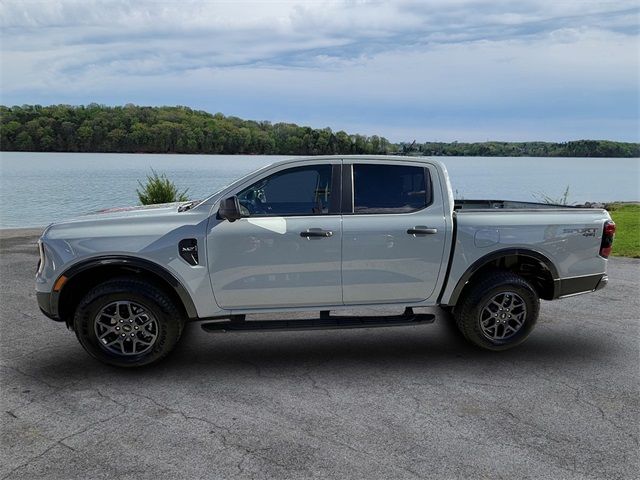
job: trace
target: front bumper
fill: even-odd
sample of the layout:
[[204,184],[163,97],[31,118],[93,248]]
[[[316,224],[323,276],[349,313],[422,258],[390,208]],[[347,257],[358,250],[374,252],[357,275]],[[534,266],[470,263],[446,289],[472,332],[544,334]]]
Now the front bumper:
[[49,318],[56,321],[61,321],[61,319],[57,316],[57,312],[54,312],[51,301],[51,294],[47,292],[42,292],[36,291],[36,297],[38,305],[42,313]]

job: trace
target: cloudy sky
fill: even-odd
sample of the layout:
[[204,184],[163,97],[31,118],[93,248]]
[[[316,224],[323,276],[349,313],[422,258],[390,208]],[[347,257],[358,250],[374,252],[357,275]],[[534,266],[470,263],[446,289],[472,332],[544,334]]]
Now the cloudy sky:
[[444,141],[612,139],[639,142],[640,10],[636,1],[499,0],[483,1],[450,0],[250,1],[111,1],[4,0],[0,3],[1,49],[1,104],[9,105],[31,103],[180,105],[258,120],[284,121],[369,134],[382,134],[392,140]]

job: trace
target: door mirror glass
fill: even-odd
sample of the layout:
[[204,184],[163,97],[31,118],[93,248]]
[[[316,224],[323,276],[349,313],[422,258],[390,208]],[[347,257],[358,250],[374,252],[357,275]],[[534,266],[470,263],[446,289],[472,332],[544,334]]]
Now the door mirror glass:
[[221,219],[225,219],[230,222],[234,222],[242,217],[240,208],[240,204],[237,196],[232,196],[221,201],[220,206],[218,212],[218,217]]

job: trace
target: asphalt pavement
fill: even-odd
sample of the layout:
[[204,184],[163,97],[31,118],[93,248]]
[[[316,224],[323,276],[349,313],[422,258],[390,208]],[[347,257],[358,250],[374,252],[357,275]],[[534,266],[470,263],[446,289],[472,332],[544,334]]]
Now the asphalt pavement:
[[439,314],[435,324],[411,327],[337,331],[207,334],[196,324],[189,325],[175,353],[159,365],[137,370],[121,370],[103,365],[86,355],[72,332],[38,312],[33,289],[37,231],[0,231],[0,419],[0,479],[74,478],[165,479],[200,478],[356,479],[469,478],[632,479],[639,475],[640,347],[640,260],[613,258],[609,264],[610,286],[596,293],[542,304],[538,326],[526,343],[513,351],[486,353],[466,344],[451,326],[447,315]]

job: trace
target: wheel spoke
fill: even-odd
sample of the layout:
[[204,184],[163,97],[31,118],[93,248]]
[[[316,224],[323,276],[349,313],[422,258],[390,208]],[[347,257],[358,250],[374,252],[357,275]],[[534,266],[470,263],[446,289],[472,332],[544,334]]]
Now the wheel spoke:
[[120,341],[120,337],[116,337],[115,339],[110,342],[109,342],[105,344],[104,343],[102,344],[106,347],[108,347],[117,343]]
[[107,328],[106,331],[99,336],[98,339],[101,340],[110,334],[115,333],[115,329],[113,328]]
[[148,320],[139,326],[142,329],[144,329],[149,325],[155,322],[155,320],[151,319]]

